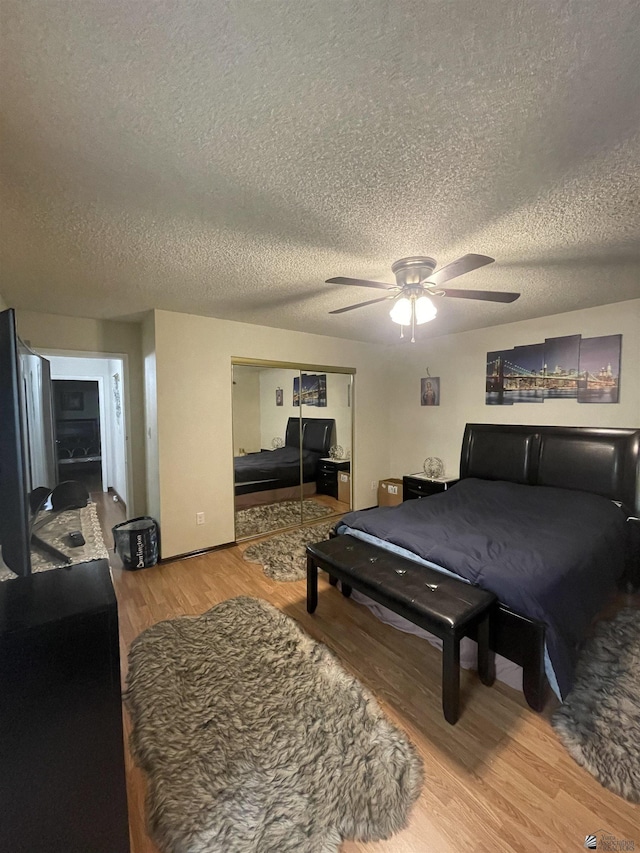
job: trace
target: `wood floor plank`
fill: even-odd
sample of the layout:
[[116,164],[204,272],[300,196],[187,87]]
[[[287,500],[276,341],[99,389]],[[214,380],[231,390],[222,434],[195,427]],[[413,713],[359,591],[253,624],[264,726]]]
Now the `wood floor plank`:
[[[306,611],[305,582],[279,583],[266,577],[259,566],[242,560],[242,547],[236,546],[138,571],[112,570],[119,604],[124,679],[128,646],[138,633],[158,620],[203,612],[224,599],[243,594],[263,598],[297,620],[313,637],[326,643],[348,669],[375,694],[386,713],[414,742],[425,763],[425,785],[407,828],[392,838],[378,843],[344,842],[342,853],[446,853],[502,851],[564,850],[581,849],[586,834],[604,828],[616,837],[634,839],[640,849],[640,808],[604,789],[570,758],[553,733],[546,713],[538,715],[528,709],[520,693],[499,683],[487,689],[473,673],[463,673],[461,683],[464,706],[460,721],[452,728],[442,718],[440,686],[441,654],[420,638],[402,633],[380,623],[365,607],[345,598],[320,575],[318,611],[311,617]],[[145,832],[144,807],[145,780],[127,753],[127,778],[133,853],[158,853]]]

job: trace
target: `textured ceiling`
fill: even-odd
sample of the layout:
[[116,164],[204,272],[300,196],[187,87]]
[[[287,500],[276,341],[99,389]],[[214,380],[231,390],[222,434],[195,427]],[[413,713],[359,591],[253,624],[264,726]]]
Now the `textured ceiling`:
[[129,318],[153,307],[364,340],[394,341],[398,332],[385,303],[331,318],[327,311],[377,296],[374,291],[322,283],[335,275],[392,280],[391,261],[409,254],[431,254],[443,265],[467,251],[493,255],[498,263],[457,280],[453,287],[520,290],[523,297],[511,305],[441,299],[438,318],[421,331],[421,337],[487,326],[640,296],[640,6],[636,0],[482,0],[386,0],[235,0],[1,0],[2,217],[0,292],[10,304],[26,309],[99,318]]

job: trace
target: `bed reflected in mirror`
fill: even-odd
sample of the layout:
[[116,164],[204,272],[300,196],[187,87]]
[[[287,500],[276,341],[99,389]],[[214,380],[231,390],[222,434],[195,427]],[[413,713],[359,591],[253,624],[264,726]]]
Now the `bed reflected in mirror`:
[[352,375],[303,371],[290,368],[243,363],[233,365],[233,420],[235,531],[237,541],[345,513],[351,506],[351,411]]

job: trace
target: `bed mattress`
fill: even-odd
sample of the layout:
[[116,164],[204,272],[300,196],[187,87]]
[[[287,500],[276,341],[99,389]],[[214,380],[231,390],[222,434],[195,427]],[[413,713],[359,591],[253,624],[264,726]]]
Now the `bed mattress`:
[[612,502],[599,496],[571,490],[468,478],[441,494],[391,507],[349,513],[343,518],[339,532],[365,533],[384,547],[393,546],[490,591],[515,612],[545,623],[548,653],[561,698],[565,697],[571,686],[579,646],[590,623],[624,571],[624,512]]
[[[253,483],[259,483],[263,481],[290,483],[300,482],[300,450],[296,447],[285,446],[274,450],[265,450],[234,458],[235,484]],[[303,478],[305,482],[315,479],[320,454],[309,450],[302,450],[302,456]]]

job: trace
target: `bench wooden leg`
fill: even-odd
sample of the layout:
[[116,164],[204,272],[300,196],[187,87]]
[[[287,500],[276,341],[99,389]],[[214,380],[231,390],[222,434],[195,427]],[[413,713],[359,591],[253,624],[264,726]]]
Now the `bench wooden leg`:
[[495,682],[495,655],[491,647],[491,639],[490,635],[491,623],[491,615],[488,611],[478,624],[477,634],[478,656],[478,674],[483,684],[490,686]]
[[444,716],[448,723],[455,724],[459,717],[459,663],[460,657],[458,637],[448,636],[443,639],[442,699]]
[[528,704],[535,712],[540,712],[544,709],[546,701],[548,684],[545,673],[543,661],[525,661],[523,665],[523,693]]
[[310,614],[315,612],[318,601],[318,570],[312,556],[307,554],[307,610]]
[[341,589],[343,596],[347,597],[347,598],[351,596],[352,591],[352,587],[348,585],[343,581],[342,581],[341,585]]
[[329,577],[329,582],[331,586],[336,586],[338,581],[337,577],[334,576],[330,574]]

